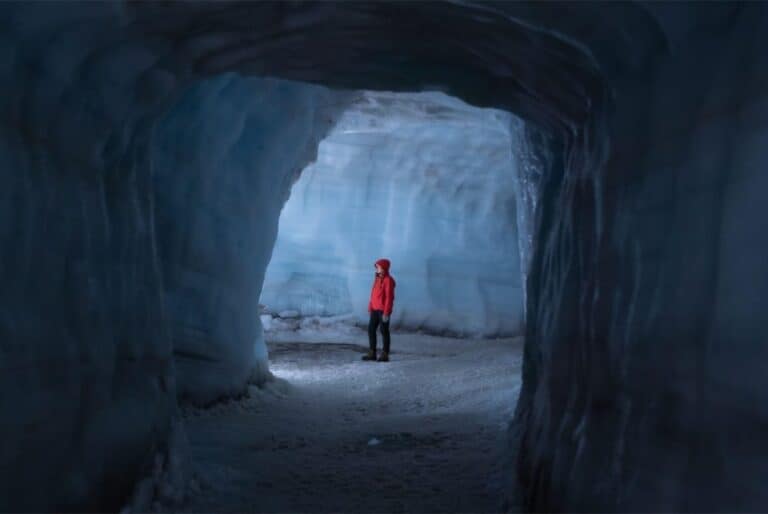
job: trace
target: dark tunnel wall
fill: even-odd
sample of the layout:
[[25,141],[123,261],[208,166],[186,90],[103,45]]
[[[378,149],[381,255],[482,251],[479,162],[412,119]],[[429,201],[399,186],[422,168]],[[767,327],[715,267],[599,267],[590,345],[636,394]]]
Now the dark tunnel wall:
[[526,507],[534,510],[751,511],[766,509],[768,498],[760,477],[766,475],[766,437],[760,433],[768,417],[765,381],[760,370],[766,355],[762,301],[768,288],[766,216],[761,198],[768,189],[764,144],[768,135],[766,10],[764,4],[702,6],[654,4],[650,6],[668,36],[670,50],[644,72],[612,81],[614,107],[604,126],[610,136],[610,150],[599,182],[549,174],[544,194],[530,294],[525,387],[516,415],[521,443],[518,463]]
[[[183,184],[186,168],[159,176],[151,148],[157,124],[199,78],[231,71],[309,81],[332,87],[405,90],[438,88],[474,104],[509,109],[536,126],[531,143],[550,165],[543,178],[528,291],[525,381],[512,436],[519,446],[516,469],[523,505],[531,510],[763,510],[768,502],[759,477],[765,476],[766,383],[760,370],[766,356],[761,299],[768,293],[764,165],[766,161],[766,8],[764,4],[497,3],[479,4],[405,3],[226,3],[3,4],[0,8],[4,96],[0,101],[2,212],[0,227],[3,289],[0,295],[1,394],[0,509],[105,508],[119,503],[154,451],[163,447],[174,411],[178,374],[173,358],[173,343],[183,323],[165,297],[174,275],[190,260],[162,260],[158,250],[180,231],[157,230],[158,216],[185,217],[186,206],[167,190]],[[210,219],[220,228],[231,222],[255,239],[244,244],[253,248],[272,237],[277,218],[246,224],[213,201]],[[291,176],[291,166],[277,172],[269,166],[253,170],[261,192]],[[207,263],[227,262],[227,249],[201,248]],[[182,280],[176,287],[204,294],[211,281]],[[201,198],[215,198],[233,184],[212,181]],[[248,299],[261,287],[257,282],[236,292]],[[317,136],[309,122],[300,132],[308,142]],[[201,168],[186,176],[193,183],[206,175]],[[222,319],[211,304],[210,319]]]
[[[149,117],[154,106],[148,95],[135,95],[133,75],[113,64],[117,54],[142,69],[151,56],[141,45],[119,44],[121,37],[110,6],[93,4],[87,14],[69,5],[54,6],[5,3],[0,8],[1,97],[0,108],[0,366],[0,511],[101,508],[120,505],[154,448],[160,448],[170,431],[170,417],[176,404],[171,342],[164,314],[162,285],[153,230],[153,170],[144,150],[151,140]],[[146,79],[160,87],[163,75],[147,74]],[[162,86],[154,91],[162,97]]]

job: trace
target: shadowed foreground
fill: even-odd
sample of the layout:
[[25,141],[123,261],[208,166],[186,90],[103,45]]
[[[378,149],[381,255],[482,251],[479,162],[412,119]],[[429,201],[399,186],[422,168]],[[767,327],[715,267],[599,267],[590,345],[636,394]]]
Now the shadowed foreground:
[[278,378],[262,389],[252,387],[247,398],[203,410],[186,410],[187,426],[195,467],[202,480],[202,491],[183,509],[187,511],[312,512],[343,511],[368,512],[491,512],[500,510],[502,498],[502,469],[506,431],[518,393],[522,340],[516,339],[478,341],[397,334],[393,341],[392,363],[364,363],[359,359],[365,350],[362,337],[346,336],[347,341],[321,342],[270,342],[271,368]]

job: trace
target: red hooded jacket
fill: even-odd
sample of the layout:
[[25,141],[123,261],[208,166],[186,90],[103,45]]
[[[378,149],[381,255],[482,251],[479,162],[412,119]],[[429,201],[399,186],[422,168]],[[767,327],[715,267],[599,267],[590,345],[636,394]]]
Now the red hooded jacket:
[[386,259],[380,259],[375,263],[380,266],[384,270],[381,274],[376,276],[373,284],[368,308],[368,312],[375,310],[382,310],[383,314],[389,316],[392,312],[394,300],[394,291],[396,284],[394,279],[389,275],[390,261]]

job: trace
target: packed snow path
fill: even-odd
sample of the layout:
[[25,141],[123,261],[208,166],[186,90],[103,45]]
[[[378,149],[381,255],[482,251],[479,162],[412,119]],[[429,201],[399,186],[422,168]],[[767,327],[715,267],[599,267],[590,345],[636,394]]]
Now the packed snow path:
[[421,335],[394,334],[390,363],[366,362],[359,360],[367,348],[363,331],[325,338],[316,334],[307,341],[287,341],[284,336],[269,343],[271,369],[278,378],[262,389],[252,388],[247,398],[203,410],[188,410],[185,414],[194,467],[202,479],[203,487],[183,509],[187,511],[312,512],[492,512],[501,509],[506,434],[520,386],[521,339],[477,340],[440,338]]

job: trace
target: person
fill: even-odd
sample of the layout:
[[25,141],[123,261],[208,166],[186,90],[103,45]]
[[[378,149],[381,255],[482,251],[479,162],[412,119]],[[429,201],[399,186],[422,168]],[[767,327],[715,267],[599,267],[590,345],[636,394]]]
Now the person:
[[394,301],[394,293],[396,282],[389,273],[391,262],[387,259],[380,259],[375,262],[375,277],[372,288],[368,308],[370,319],[368,328],[369,344],[369,352],[362,359],[368,361],[376,360],[377,340],[376,330],[380,327],[383,339],[383,350],[378,358],[378,362],[388,362],[390,349],[390,318],[392,313]]

